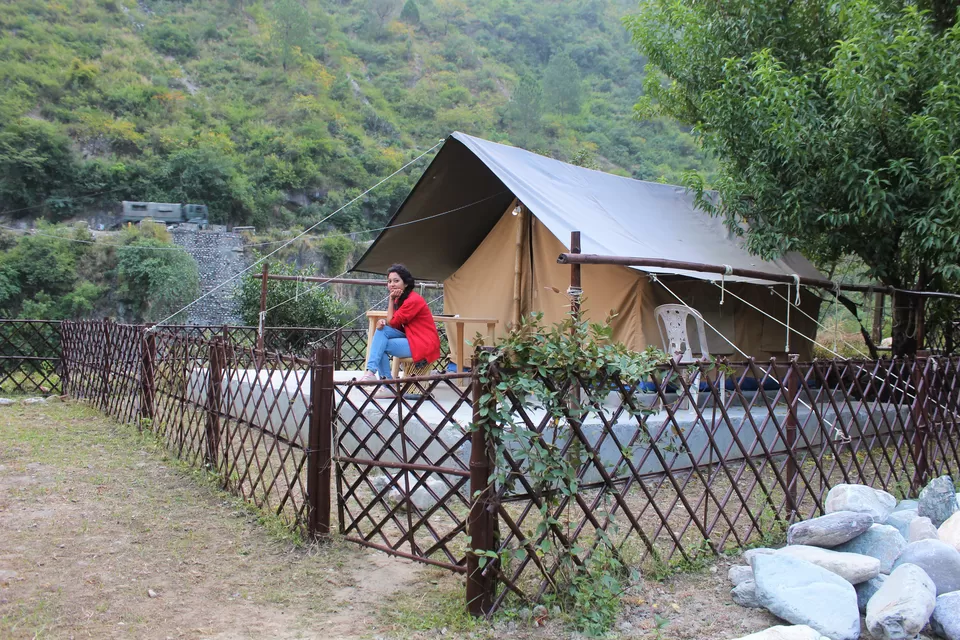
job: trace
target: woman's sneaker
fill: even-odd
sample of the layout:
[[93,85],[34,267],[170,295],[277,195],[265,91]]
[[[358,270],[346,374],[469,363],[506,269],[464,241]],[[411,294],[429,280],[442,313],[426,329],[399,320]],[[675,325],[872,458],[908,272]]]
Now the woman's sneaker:
[[358,382],[365,382],[376,381],[378,378],[376,373],[372,371],[366,370],[362,377],[358,379]]
[[374,398],[379,399],[393,399],[397,397],[397,390],[395,384],[386,384],[378,388],[374,395]]

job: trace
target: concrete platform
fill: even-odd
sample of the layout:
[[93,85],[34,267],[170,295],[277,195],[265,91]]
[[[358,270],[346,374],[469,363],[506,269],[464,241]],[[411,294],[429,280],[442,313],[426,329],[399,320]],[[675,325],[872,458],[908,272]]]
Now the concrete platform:
[[[784,404],[776,407],[771,418],[763,400],[758,399],[748,418],[744,405],[730,406],[725,421],[719,409],[705,408],[701,421],[693,410],[677,411],[674,420],[662,409],[645,417],[646,438],[630,445],[638,426],[637,419],[621,412],[607,437],[602,419],[595,411],[585,417],[582,428],[588,442],[600,451],[600,462],[611,473],[625,449],[641,473],[659,473],[667,467],[675,472],[718,460],[716,449],[727,454],[727,461],[741,460],[745,455],[734,442],[735,433],[750,455],[763,455],[750,419],[762,430],[761,439],[772,454],[783,454],[787,447],[778,434],[774,423],[784,425],[788,413]],[[435,403],[406,399],[399,406],[394,399],[367,399],[358,387],[345,392],[345,384],[359,375],[354,371],[336,371],[334,379],[339,386],[334,403],[342,408],[337,418],[338,454],[363,459],[433,465],[469,470],[471,407],[465,402],[450,416],[445,415],[461,395],[445,382],[433,394]],[[225,412],[305,445],[308,437],[307,409],[310,401],[309,372],[231,370],[225,373],[221,391]],[[824,444],[824,431],[831,433],[835,424],[851,437],[874,435],[868,419],[880,425],[897,423],[897,410],[902,424],[908,420],[909,407],[855,402],[856,414],[841,405],[840,420],[826,399],[815,407],[827,425],[822,429],[808,407],[800,407],[797,446]],[[193,370],[193,400],[202,406],[206,396],[206,369]],[[544,437],[558,446],[564,446],[570,427],[563,423],[545,429]],[[658,443],[665,460],[647,454],[650,439],[663,431]],[[615,394],[609,395],[602,414],[610,418],[619,401]],[[652,407],[656,398],[650,394],[636,394],[637,404]],[[443,445],[437,442],[424,446],[430,434],[439,432]],[[538,423],[546,413],[542,409],[530,411],[530,417]],[[589,482],[601,478],[595,468],[583,480]],[[408,453],[403,461],[400,432],[401,428]],[[708,433],[713,435],[715,450],[711,454]],[[341,402],[344,392],[353,406]],[[682,444],[677,432],[684,435],[686,449]],[[624,464],[620,473],[630,473]],[[772,400],[776,392],[766,392]],[[455,459],[447,451],[454,450]],[[351,425],[345,434],[344,425]]]

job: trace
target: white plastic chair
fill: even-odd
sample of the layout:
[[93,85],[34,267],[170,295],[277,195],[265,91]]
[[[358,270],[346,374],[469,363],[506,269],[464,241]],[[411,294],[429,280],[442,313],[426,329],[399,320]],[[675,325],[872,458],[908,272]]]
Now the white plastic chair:
[[[709,361],[710,357],[706,334],[704,319],[700,313],[693,309],[684,305],[674,304],[659,305],[654,310],[664,350],[679,364],[693,364]],[[695,357],[688,332],[688,320],[691,316],[695,319],[700,357]],[[700,375],[699,371],[690,384],[690,390],[694,403],[698,402]],[[724,402],[724,378],[722,374],[717,378],[720,385],[720,400]]]

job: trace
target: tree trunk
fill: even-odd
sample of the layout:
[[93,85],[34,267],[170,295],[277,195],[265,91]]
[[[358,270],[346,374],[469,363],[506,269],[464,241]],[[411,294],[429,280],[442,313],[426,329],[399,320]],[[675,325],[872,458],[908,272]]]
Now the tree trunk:
[[916,305],[917,297],[897,291],[892,295],[892,313],[893,317],[892,338],[892,352],[894,357],[911,357],[915,355],[918,347],[917,341],[918,309]]

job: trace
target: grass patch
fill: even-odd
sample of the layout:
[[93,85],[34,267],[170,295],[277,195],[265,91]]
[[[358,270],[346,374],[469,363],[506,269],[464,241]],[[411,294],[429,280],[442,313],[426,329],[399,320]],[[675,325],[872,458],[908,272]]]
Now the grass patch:
[[466,610],[463,575],[432,568],[425,571],[421,580],[416,589],[393,596],[380,611],[378,617],[384,628],[389,630],[399,638],[408,638],[417,632],[446,629],[448,633],[474,632],[493,629],[491,624],[485,620],[473,618]]
[[58,607],[47,599],[39,599],[32,602],[19,603],[11,613],[0,616],[0,637],[6,638],[31,637],[36,639],[54,637],[54,632],[58,626],[57,619],[61,616]]

